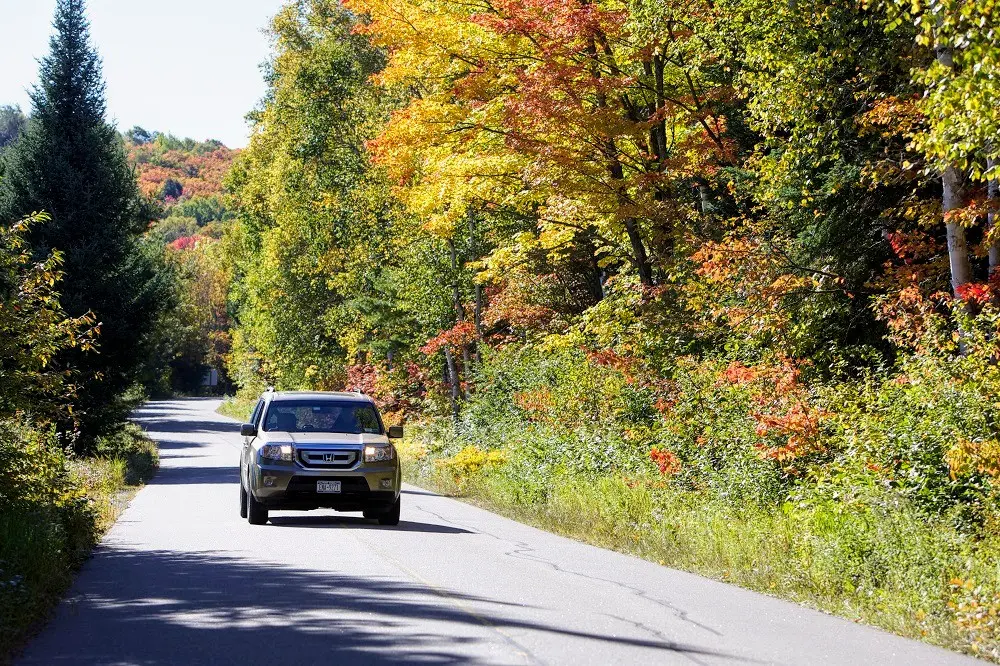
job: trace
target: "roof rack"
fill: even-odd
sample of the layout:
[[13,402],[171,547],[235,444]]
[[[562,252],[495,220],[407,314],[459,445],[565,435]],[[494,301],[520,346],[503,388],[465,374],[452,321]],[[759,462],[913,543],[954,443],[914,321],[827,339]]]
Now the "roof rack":
[[272,386],[268,386],[265,390],[266,393],[273,393],[275,390],[276,389]]

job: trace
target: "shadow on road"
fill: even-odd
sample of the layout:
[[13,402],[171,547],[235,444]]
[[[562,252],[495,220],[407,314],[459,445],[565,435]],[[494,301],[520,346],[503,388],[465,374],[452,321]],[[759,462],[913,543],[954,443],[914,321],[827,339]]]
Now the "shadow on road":
[[[652,640],[631,639],[572,630],[541,622],[519,619],[524,607],[379,576],[359,578],[337,573],[335,557],[328,572],[296,569],[280,563],[237,559],[218,553],[106,550],[99,555],[106,578],[91,575],[74,612],[87,615],[88,622],[71,633],[44,637],[53,642],[40,653],[58,657],[46,663],[132,663],[148,665],[194,663],[383,664],[464,664],[490,653],[490,647],[478,652],[477,643],[508,643],[508,652],[520,650],[507,635],[493,629],[529,630],[551,634],[558,640],[577,638],[652,648],[667,654],[730,656],[705,647]],[[456,625],[476,626],[478,637],[459,629]]]
[[277,516],[271,515],[270,520],[271,525],[277,527],[334,528],[366,529],[445,534],[476,534],[468,530],[450,526],[409,521],[402,521],[396,526],[388,527],[380,526],[374,521],[352,516]]
[[132,419],[147,431],[159,433],[209,433],[227,436],[239,436],[239,424],[231,422],[188,420],[181,420],[177,418],[156,418],[136,413]]
[[216,484],[239,484],[239,469],[235,464],[231,466],[219,467],[195,466],[181,466],[161,467],[157,474],[149,481],[147,485],[162,485],[166,484],[175,485]]

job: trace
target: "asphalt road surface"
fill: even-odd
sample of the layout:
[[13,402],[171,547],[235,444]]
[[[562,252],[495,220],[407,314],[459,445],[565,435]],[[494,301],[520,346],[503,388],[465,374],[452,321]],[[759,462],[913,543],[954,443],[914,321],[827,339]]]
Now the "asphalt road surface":
[[136,416],[161,446],[161,472],[141,491],[84,568],[55,617],[22,655],[22,664],[404,664],[418,663],[579,664],[973,664],[974,660],[741,589],[551,535],[456,501],[410,487],[404,490],[401,525],[382,528],[353,514],[272,512],[272,525],[254,527],[238,517],[238,439],[235,422],[214,414],[217,401],[179,400],[151,403]]

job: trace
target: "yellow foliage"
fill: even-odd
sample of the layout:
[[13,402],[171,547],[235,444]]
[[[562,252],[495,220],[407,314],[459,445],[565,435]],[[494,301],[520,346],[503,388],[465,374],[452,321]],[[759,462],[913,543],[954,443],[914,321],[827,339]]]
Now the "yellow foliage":
[[486,469],[504,464],[507,460],[506,454],[502,451],[496,450],[486,451],[470,444],[464,448],[452,458],[441,459],[436,463],[438,467],[449,472],[453,477],[456,484],[460,484],[464,481]]
[[962,438],[945,454],[945,459],[949,467],[951,476],[954,479],[976,473],[984,474],[994,479],[1000,478],[1000,440],[973,441]]

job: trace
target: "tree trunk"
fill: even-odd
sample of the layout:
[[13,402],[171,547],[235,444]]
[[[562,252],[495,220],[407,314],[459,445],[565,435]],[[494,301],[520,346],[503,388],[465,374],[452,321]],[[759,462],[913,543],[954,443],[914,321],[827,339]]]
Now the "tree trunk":
[[[457,250],[453,240],[448,241],[450,253],[451,266],[453,274],[453,305],[456,316],[456,324],[466,321],[466,312],[465,307],[462,301],[459,280]],[[463,361],[463,370],[468,373],[470,366],[470,353],[468,344],[463,344],[461,350]],[[455,387],[453,387],[453,394],[457,390],[458,381],[456,372],[455,377]],[[453,357],[450,362],[453,370],[455,366]],[[467,388],[466,393],[466,398],[471,397]]]
[[[947,240],[952,286],[957,298],[960,294],[960,287],[972,281],[972,269],[967,244],[965,228],[960,224],[953,221],[946,221]],[[951,211],[958,209],[962,206],[962,187],[961,176],[957,168],[951,166],[946,169],[942,175],[943,194],[942,199],[942,208],[947,220],[947,214]]]
[[[988,214],[987,234],[994,234],[994,228],[998,220],[996,207],[1000,202],[1000,182],[994,173],[988,182],[988,202],[990,206]],[[991,280],[1000,266],[1000,235],[996,235],[988,245],[989,276]],[[987,163],[988,170],[1000,168],[1000,162],[995,158],[988,158]]]
[[482,321],[482,317],[484,306],[484,290],[481,284],[475,284],[474,324],[476,333],[475,361],[477,365],[481,365],[482,361],[481,347],[483,343],[484,334]]
[[449,382],[450,386],[450,399],[453,415],[457,421],[459,417],[459,390],[460,392],[459,380],[454,355],[449,347],[445,345],[444,349]]
[[[625,220],[625,228],[632,250],[632,260],[639,274],[641,283],[645,286],[653,286],[652,270],[637,221],[634,217],[630,217]],[[608,170],[612,179],[618,181],[625,181],[624,171],[614,137],[610,137],[603,141],[604,156],[608,161]],[[588,45],[587,52],[591,60],[591,75],[599,81],[602,77],[598,61],[596,45],[592,37]],[[598,108],[607,108],[607,97],[599,88],[596,97]],[[627,204],[623,194],[624,188],[620,188],[618,192],[619,204]]]
[[[962,178],[961,174],[955,166],[949,166],[942,174],[942,207],[946,222],[947,240],[952,285],[955,296],[959,297],[960,287],[972,281],[972,270],[964,227],[953,221],[948,221],[948,213],[961,208],[963,203]],[[953,53],[951,47],[937,47],[936,52],[937,62],[950,69],[954,69]]]
[[642,285],[648,287],[654,285],[651,267],[645,247],[638,226],[638,221],[634,218],[630,217],[625,220],[625,227],[632,249],[636,265]]
[[[475,283],[474,288],[473,323],[475,328],[476,340],[474,348],[474,360],[477,366],[481,365],[482,361],[481,348],[484,336],[482,322],[482,315],[484,304],[484,291],[481,284]],[[475,217],[470,215],[468,221],[468,225],[470,237],[471,254],[478,260],[480,258],[478,238],[478,232],[477,223]]]

